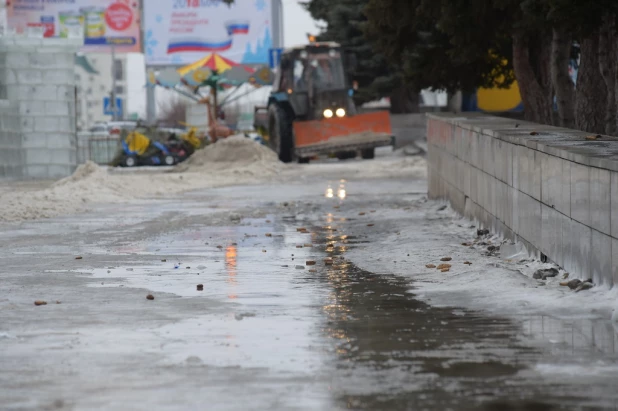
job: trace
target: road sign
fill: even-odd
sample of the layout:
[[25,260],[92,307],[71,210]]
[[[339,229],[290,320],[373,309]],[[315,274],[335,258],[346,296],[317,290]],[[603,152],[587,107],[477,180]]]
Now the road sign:
[[[104,115],[109,115],[113,116],[115,114],[114,113],[111,106],[111,101],[110,97],[104,97],[103,100],[103,109]],[[120,98],[116,98],[116,117],[122,117],[123,109],[122,103],[122,99]]]
[[278,66],[281,59],[281,57],[283,50],[282,48],[274,48],[269,50],[269,64],[271,69],[276,69]]

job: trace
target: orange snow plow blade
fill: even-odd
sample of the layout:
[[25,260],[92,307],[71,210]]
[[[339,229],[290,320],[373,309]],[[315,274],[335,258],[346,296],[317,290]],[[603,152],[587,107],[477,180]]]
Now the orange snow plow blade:
[[385,136],[391,136],[392,132],[390,121],[390,116],[388,111],[380,111],[339,118],[334,117],[329,119],[293,122],[295,146],[298,149],[308,148],[314,145],[322,145],[326,143],[337,145],[338,140],[342,142],[345,140],[348,144],[353,143],[358,134],[359,144],[361,140],[366,143],[372,138],[368,135],[373,135],[383,140]]

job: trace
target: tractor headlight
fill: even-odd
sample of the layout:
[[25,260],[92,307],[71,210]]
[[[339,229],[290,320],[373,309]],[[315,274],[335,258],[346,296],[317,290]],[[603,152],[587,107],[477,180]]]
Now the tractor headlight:
[[344,117],[346,115],[346,111],[342,108],[340,108],[336,110],[336,116],[340,118]]
[[323,114],[325,118],[332,118],[333,116],[333,111],[331,109],[328,109],[324,110]]

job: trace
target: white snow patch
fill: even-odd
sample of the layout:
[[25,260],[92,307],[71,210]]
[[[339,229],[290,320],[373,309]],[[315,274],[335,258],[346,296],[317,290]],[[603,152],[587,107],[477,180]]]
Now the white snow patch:
[[546,375],[551,375],[563,377],[570,377],[579,379],[588,378],[603,378],[604,376],[613,378],[616,374],[616,368],[615,364],[606,364],[602,362],[597,363],[573,364],[554,364],[540,363],[535,366],[535,370],[540,373]]
[[349,160],[343,161],[335,160],[304,165],[299,165],[291,167],[286,171],[285,175],[290,178],[311,179],[318,177],[325,177],[331,179],[366,179],[389,178],[399,178],[422,179],[427,177],[427,164],[425,159],[420,156],[398,156],[396,152],[392,155],[387,157],[377,157],[373,160]]

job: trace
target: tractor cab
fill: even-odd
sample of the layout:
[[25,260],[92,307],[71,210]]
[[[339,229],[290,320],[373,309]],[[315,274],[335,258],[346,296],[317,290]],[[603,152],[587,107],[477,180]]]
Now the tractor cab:
[[345,68],[342,48],[337,43],[314,43],[307,46],[287,50],[282,57],[279,71],[275,83],[278,92],[288,94],[288,100],[297,120],[315,120],[325,118],[342,117],[347,114],[351,106],[348,80]]

